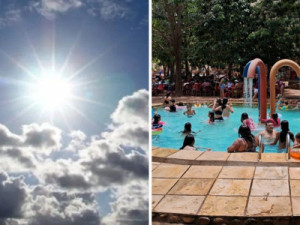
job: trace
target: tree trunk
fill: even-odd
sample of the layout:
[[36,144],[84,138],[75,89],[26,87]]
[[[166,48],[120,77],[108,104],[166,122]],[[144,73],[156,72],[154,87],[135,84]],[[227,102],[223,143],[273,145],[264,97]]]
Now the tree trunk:
[[209,66],[206,67],[205,65],[205,71],[207,78],[209,75]]
[[189,64],[187,59],[185,59],[185,68],[187,80],[190,81],[191,79],[191,74],[189,68]]
[[176,82],[175,87],[175,96],[180,96],[182,95],[182,91],[181,70],[181,52],[182,36],[181,23],[182,10],[182,6],[180,2],[172,2],[172,3],[167,0],[163,0],[164,4],[167,15],[167,18],[170,23],[171,38],[170,42],[172,47],[173,47],[173,54],[175,58],[175,67],[176,65],[175,74],[176,77],[175,82]]
[[176,79],[175,83],[176,81],[175,88],[175,96],[182,96],[182,85],[181,68],[181,62],[180,47],[179,47],[176,52],[175,59],[176,57],[176,63],[175,61],[176,67],[175,71],[176,75]]
[[174,81],[174,62],[172,62],[170,68],[171,72],[170,70],[170,83],[172,84]]

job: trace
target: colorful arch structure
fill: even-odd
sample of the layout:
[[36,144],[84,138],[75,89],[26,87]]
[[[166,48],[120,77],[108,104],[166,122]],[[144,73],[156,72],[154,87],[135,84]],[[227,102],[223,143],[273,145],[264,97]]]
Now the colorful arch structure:
[[257,58],[255,58],[255,59],[249,62],[246,66],[247,67],[248,65],[247,78],[254,78],[255,76],[256,71],[258,72],[259,76],[259,119],[266,119],[267,113],[267,70],[265,65],[261,59]]
[[287,59],[283,59],[275,63],[271,69],[270,76],[270,115],[271,115],[275,112],[276,104],[275,88],[276,80],[276,76],[278,69],[284,66],[288,66],[295,70],[295,73],[296,71],[298,77],[300,77],[300,66],[295,62],[291,60]]

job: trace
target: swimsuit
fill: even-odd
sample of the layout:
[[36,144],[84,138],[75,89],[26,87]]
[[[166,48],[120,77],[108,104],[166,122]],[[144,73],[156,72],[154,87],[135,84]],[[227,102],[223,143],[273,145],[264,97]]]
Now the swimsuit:
[[223,120],[222,113],[222,111],[220,110],[216,111],[215,110],[215,115],[221,115],[221,117],[217,117],[219,118],[215,117],[215,120]]
[[248,148],[243,151],[248,152],[255,152],[256,151],[256,147],[254,143],[251,143],[251,145],[243,138],[241,138],[244,143],[248,145]]
[[170,108],[170,112],[176,112],[176,106],[173,105],[173,106],[168,107]]

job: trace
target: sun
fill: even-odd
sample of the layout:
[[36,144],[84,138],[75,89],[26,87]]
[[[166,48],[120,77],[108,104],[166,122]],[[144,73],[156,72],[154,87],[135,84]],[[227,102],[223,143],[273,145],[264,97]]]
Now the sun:
[[41,78],[38,78],[34,86],[34,89],[32,95],[34,99],[35,103],[40,105],[45,109],[49,109],[53,110],[62,107],[70,102],[72,97],[72,85],[69,80],[62,78],[64,77],[54,71],[51,72],[48,72],[44,74]]

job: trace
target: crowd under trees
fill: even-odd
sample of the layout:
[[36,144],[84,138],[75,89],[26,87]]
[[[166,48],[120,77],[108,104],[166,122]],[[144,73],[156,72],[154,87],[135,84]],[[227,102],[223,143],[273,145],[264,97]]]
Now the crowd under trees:
[[210,1],[196,0],[152,0],[152,49],[153,61],[167,68],[167,72],[175,83],[175,92],[177,96],[182,94],[181,85],[182,87],[181,72],[183,68],[187,76],[191,75],[190,67],[195,68],[201,68],[207,65],[218,68],[227,68],[229,75],[232,70],[242,71],[246,63],[255,58],[261,58],[267,66],[269,72],[272,65],[281,59],[288,58],[299,62],[300,54],[300,0],[260,0],[256,1],[252,0],[214,0]]

